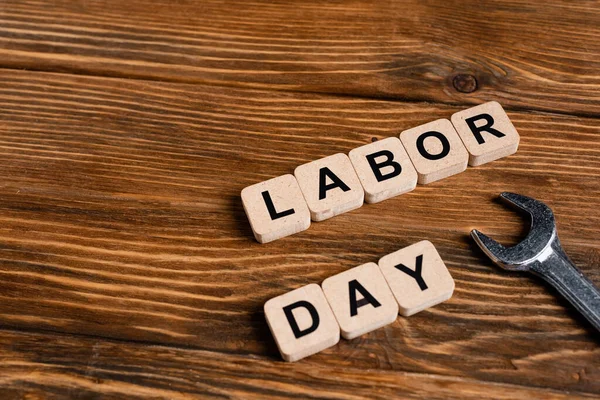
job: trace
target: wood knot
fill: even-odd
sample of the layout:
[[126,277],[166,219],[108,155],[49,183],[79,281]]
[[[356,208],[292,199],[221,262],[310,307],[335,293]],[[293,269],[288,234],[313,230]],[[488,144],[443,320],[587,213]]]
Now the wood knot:
[[478,84],[476,79],[473,75],[469,74],[459,74],[454,77],[452,82],[454,87],[458,92],[465,93],[471,93],[477,90]]

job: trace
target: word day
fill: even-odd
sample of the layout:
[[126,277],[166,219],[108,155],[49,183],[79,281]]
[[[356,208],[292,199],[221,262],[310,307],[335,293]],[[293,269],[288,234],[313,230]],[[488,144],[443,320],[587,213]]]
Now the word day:
[[451,120],[441,119],[403,131],[398,138],[391,137],[353,149],[347,155],[339,153],[296,167],[294,175],[288,174],[246,187],[241,192],[242,202],[256,239],[259,243],[265,243],[309,229],[311,220],[322,221],[332,217],[361,207],[363,202],[376,203],[413,190],[417,184],[427,184],[466,171],[467,165],[478,166],[515,153],[518,147],[520,137],[500,104],[496,102],[490,102],[452,114]]
[[345,339],[352,339],[396,321],[398,313],[406,317],[445,301],[452,296],[455,285],[454,281],[432,243],[428,241],[422,241],[383,257],[376,263],[371,262],[361,265],[325,279],[321,286],[312,284],[296,289],[267,301],[264,306],[265,317],[282,356],[287,361],[295,361],[321,351],[338,343],[341,334]]

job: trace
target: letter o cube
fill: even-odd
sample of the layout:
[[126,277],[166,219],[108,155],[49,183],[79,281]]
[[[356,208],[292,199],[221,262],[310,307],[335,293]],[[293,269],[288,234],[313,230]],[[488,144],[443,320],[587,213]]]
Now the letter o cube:
[[428,184],[462,172],[466,170],[468,161],[468,153],[455,129],[450,121],[446,119],[441,119],[401,132],[400,139],[411,159],[418,174],[418,184]]

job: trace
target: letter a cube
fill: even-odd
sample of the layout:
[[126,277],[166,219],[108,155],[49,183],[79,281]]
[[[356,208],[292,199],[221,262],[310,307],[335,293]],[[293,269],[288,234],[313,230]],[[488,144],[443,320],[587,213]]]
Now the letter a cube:
[[352,339],[396,321],[398,313],[398,305],[384,278],[377,264],[371,262],[348,270],[326,279],[322,284],[323,291],[336,317],[342,332],[342,336],[346,339]]
[[294,174],[305,198],[313,221],[322,221],[332,217],[361,207],[364,200],[364,191],[349,158],[345,154],[339,153],[298,166],[295,170]]

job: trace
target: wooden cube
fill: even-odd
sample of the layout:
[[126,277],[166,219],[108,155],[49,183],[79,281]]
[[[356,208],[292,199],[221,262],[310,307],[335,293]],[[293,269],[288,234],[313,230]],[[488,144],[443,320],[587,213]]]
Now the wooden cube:
[[350,150],[349,156],[365,192],[365,202],[370,203],[376,203],[413,190],[417,183],[417,173],[400,140],[394,137],[384,139]]
[[458,112],[452,115],[451,120],[455,128],[462,140],[469,154],[469,165],[476,166],[484,164],[515,153],[519,145],[520,137],[518,133],[502,107],[498,102],[493,101]]
[[379,266],[387,282],[399,305],[400,315],[409,316],[447,300],[452,296],[455,285],[454,281],[433,244],[428,241],[422,241],[382,257],[379,261]]
[[310,227],[310,214],[303,195],[297,182],[293,175],[287,174],[246,187],[242,190],[241,195],[243,206],[252,228],[256,240],[261,243],[267,243],[277,239],[303,231]]
[[294,173],[308,206],[312,220],[317,221],[325,220],[339,214],[353,210],[362,206],[364,199],[364,192],[360,182],[348,157],[344,154],[339,153],[297,167]]
[[281,354],[284,360],[293,362],[321,351],[338,343],[340,336],[339,326],[320,286],[316,284],[310,284],[269,300],[264,305],[265,317]]
[[328,278],[322,283],[322,288],[340,326],[343,338],[352,339],[391,323],[398,317],[398,305],[379,268],[376,263],[367,263]]
[[446,119],[440,119],[435,121],[401,132],[400,139],[406,150],[418,174],[418,183],[427,184],[462,172],[467,168],[468,158],[468,153],[450,121]]

